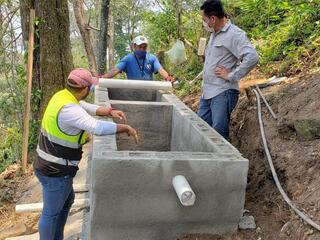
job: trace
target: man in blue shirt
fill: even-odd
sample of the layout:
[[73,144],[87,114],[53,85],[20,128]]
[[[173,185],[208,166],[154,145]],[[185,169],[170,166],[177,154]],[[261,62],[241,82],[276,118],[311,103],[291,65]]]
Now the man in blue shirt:
[[164,70],[156,56],[147,52],[148,42],[147,38],[143,36],[138,36],[133,40],[133,45],[134,51],[122,58],[116,67],[107,73],[99,77],[106,78],[112,78],[116,75],[121,72],[125,72],[127,76],[127,79],[140,80],[153,80],[153,73],[158,73],[162,76],[164,80],[172,82],[174,81],[173,77],[169,75],[167,71]]

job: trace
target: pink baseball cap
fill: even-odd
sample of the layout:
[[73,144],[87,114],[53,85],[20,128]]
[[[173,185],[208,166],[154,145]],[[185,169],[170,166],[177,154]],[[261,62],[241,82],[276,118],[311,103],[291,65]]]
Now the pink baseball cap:
[[91,72],[89,70],[82,68],[77,68],[73,70],[69,73],[68,80],[72,80],[75,84],[81,87],[88,87],[92,85],[97,85],[99,82],[98,78],[92,76]]

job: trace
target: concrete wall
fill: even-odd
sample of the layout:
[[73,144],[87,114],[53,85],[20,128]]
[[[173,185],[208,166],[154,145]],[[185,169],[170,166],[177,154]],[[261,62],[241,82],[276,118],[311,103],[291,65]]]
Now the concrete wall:
[[150,101],[154,102],[156,101],[157,91],[155,90],[149,90],[143,89],[145,90],[133,89],[109,89],[109,98],[115,100],[119,100],[138,101]]
[[172,130],[171,147],[171,151],[181,151],[214,152],[225,154],[236,154],[240,155],[239,151],[234,147],[227,141],[222,137],[210,126],[204,121],[200,118],[190,109],[178,99],[175,95],[162,92],[160,100],[163,102],[167,102],[173,105]]
[[[218,155],[206,153],[185,153],[165,152],[161,153],[143,152],[105,152],[104,157],[94,156],[92,164],[93,169],[92,184],[93,197],[91,209],[93,216],[91,223],[91,239],[102,240],[108,239],[173,240],[185,233],[222,233],[236,230],[243,208],[248,162],[240,157]],[[173,177],[180,174],[185,176],[196,194],[196,201],[193,207],[183,207],[177,197],[171,183]]]
[[[248,166],[248,161],[229,143],[188,108],[174,95],[163,92],[158,92],[156,98],[157,102],[111,101],[113,107],[123,110],[128,114],[129,122],[140,130],[142,138],[141,144],[136,147],[130,143],[126,144],[123,137],[118,140],[118,146],[122,151],[117,150],[115,137],[94,137],[93,142],[90,218],[90,239],[99,240],[111,239],[127,240],[132,239],[146,240],[173,240],[184,234],[191,233],[223,233],[236,230],[244,205]],[[191,207],[183,207],[180,203],[172,186],[172,178],[177,175],[184,175],[188,180],[196,195],[195,205]],[[106,92],[96,91],[96,102],[100,104],[110,104]]]
[[140,140],[138,144],[135,144],[128,136],[124,134],[117,136],[117,144],[118,150],[133,150],[156,151],[170,151],[171,130],[172,120],[172,105],[168,103],[147,102],[129,101],[131,102],[112,100],[111,103],[114,108],[120,109],[126,113],[128,117],[128,124],[136,129],[139,135]]

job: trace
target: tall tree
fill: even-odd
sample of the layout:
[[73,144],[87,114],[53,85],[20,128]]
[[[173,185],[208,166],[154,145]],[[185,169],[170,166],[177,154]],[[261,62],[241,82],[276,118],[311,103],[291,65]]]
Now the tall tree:
[[21,23],[22,33],[24,44],[25,48],[27,44],[26,43],[28,40],[28,34],[29,20],[30,4],[31,4],[30,0],[19,0],[20,12]]
[[177,39],[181,39],[181,30],[180,32],[181,25],[182,6],[181,8],[182,3],[181,0],[176,0],[175,4],[176,10],[176,31]]
[[106,69],[106,58],[108,42],[108,18],[109,14],[110,0],[102,0],[101,4],[100,25],[100,32],[98,45],[97,62],[98,70],[98,74],[102,74],[105,73]]
[[68,0],[35,0],[34,5],[38,22],[37,28],[38,34],[38,51],[35,52],[35,61],[39,61],[34,66],[37,75],[34,75],[32,82],[38,85],[43,94],[40,106],[40,113],[42,113],[50,97],[58,90],[63,88],[68,75],[73,67],[70,42]]
[[73,66],[70,43],[68,0],[20,0],[20,5],[21,23],[24,39],[27,42],[29,14],[30,8],[34,8],[36,11],[36,30],[34,55],[33,82],[33,91],[42,92],[42,97],[41,101],[38,101],[39,106],[36,107],[37,110],[33,117],[40,118],[44,109],[53,93],[64,87],[66,79]]
[[115,63],[115,46],[114,39],[115,35],[114,24],[114,19],[113,15],[110,15],[109,22],[110,22],[109,25],[110,30],[109,31],[110,39],[109,37],[108,52],[108,66],[109,68],[113,68]]
[[81,34],[89,64],[89,67],[92,72],[96,73],[97,68],[96,63],[96,61],[90,35],[90,28],[89,24],[85,21],[83,4],[83,0],[73,0],[73,7],[76,21]]

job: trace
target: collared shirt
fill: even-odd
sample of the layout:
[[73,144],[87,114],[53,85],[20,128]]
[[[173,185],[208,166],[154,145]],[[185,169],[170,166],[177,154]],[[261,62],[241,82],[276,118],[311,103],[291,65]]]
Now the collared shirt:
[[[96,115],[96,112],[99,106],[80,101],[80,105],[78,104],[68,104],[62,107],[58,115],[58,124],[60,129],[67,134],[72,135],[77,135],[83,130],[96,135],[105,135],[112,134],[116,133],[117,125],[113,122],[98,120],[90,115]],[[79,167],[75,166],[62,165],[52,162],[46,161],[39,156],[35,160],[33,164],[34,168],[42,175],[50,177],[61,177],[69,175],[69,176],[74,177]],[[54,143],[49,147],[55,148]],[[69,155],[71,154],[69,151]]]
[[91,104],[84,101],[80,101],[80,105],[78,104],[68,104],[63,107],[59,113],[58,118],[58,124],[60,129],[64,132],[68,134],[73,135],[79,134],[80,130],[84,130],[95,135],[107,135],[116,133],[117,126],[115,123],[107,121],[98,120],[91,116],[96,116],[96,110],[100,107],[97,105]]
[[153,80],[153,73],[155,73],[159,71],[161,67],[161,65],[158,59],[155,55],[148,53],[144,59],[136,58],[134,54],[132,53],[131,53],[121,59],[117,66],[117,68],[121,71],[125,72],[127,76],[127,79],[140,80]]
[[[205,58],[203,79],[202,88],[202,97],[205,99],[210,99],[229,89],[235,89],[239,90],[239,80],[245,76],[258,62],[259,58],[257,52],[248,39],[245,32],[228,21],[224,27],[219,32],[211,34],[205,53]],[[217,77],[214,72],[218,66],[223,66],[231,71],[227,80]]]

